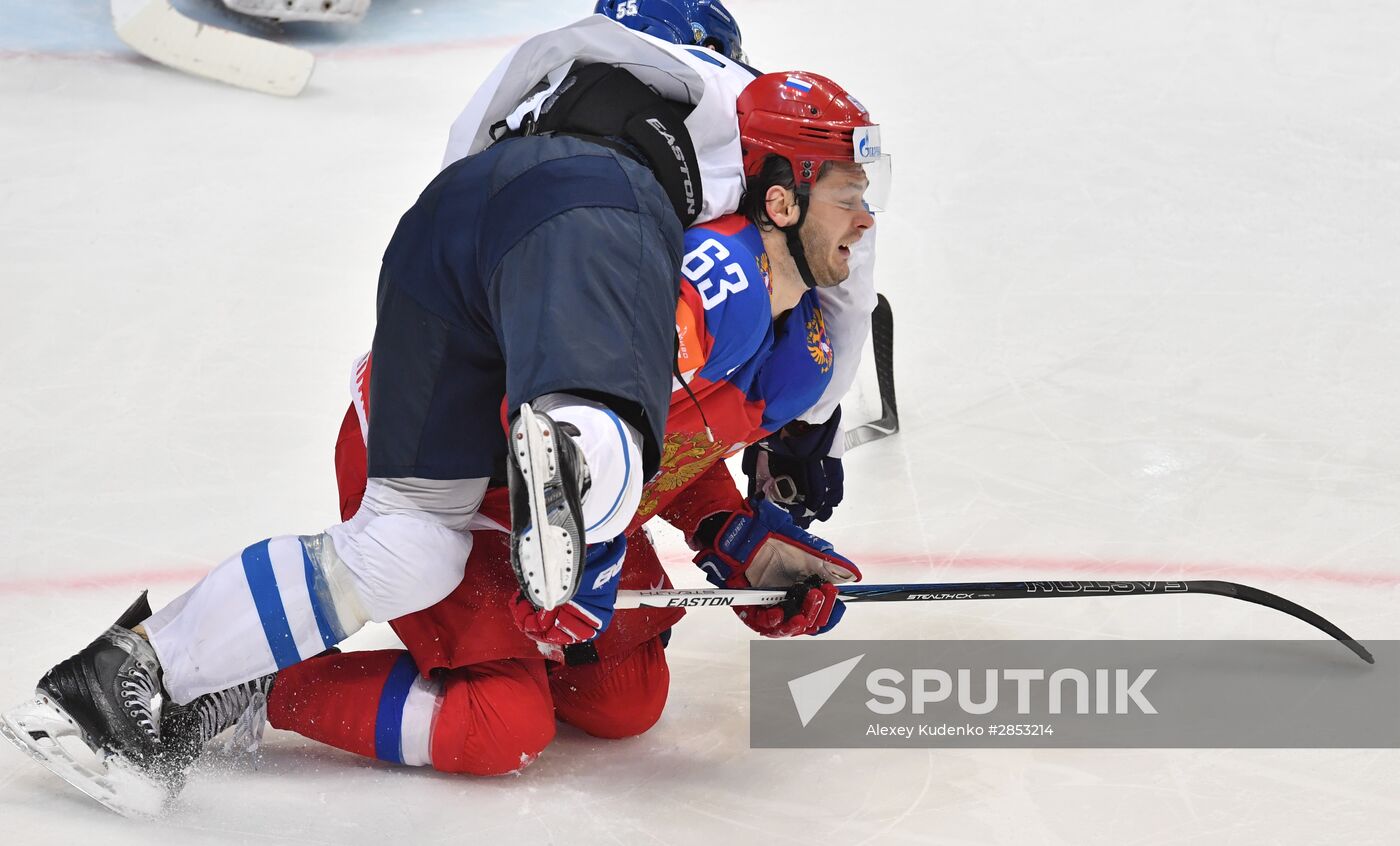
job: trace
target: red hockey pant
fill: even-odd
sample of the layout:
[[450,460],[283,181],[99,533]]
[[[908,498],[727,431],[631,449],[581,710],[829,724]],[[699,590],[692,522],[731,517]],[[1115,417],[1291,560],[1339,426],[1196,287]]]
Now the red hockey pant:
[[[496,660],[445,671],[438,676],[437,703],[429,734],[432,767],[441,771],[493,776],[517,771],[535,759],[554,738],[556,718],[597,737],[613,739],[642,734],[657,722],[667,700],[669,672],[660,638],[652,638],[621,660],[581,666],[548,665],[544,658]],[[396,720],[429,719],[423,712],[396,711],[391,691],[408,658],[402,649],[325,655],[288,667],[280,673],[269,698],[269,720],[272,725],[360,755],[395,760],[395,747],[384,740],[408,735],[412,727],[392,724]]]

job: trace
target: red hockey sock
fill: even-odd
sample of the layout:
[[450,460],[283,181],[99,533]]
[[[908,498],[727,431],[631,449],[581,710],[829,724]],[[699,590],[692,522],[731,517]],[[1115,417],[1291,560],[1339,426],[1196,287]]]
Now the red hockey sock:
[[294,731],[304,736],[359,755],[414,765],[428,764],[428,739],[431,729],[439,683],[421,678],[407,650],[383,650],[324,655],[287,667],[279,673],[268,700],[268,718],[273,727]]
[[[388,650],[327,655],[293,665],[280,672],[269,698],[268,717],[272,725],[356,754],[412,765],[430,764],[438,770],[488,776],[516,772],[533,761],[555,736],[555,718],[543,659],[490,661],[448,671],[437,681],[422,680],[406,650]],[[412,704],[410,691],[426,691],[433,699]]]

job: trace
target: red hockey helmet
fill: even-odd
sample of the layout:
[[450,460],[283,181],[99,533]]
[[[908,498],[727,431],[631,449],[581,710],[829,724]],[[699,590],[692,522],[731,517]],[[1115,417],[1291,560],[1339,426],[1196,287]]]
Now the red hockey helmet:
[[871,184],[866,194],[867,205],[876,210],[883,207],[888,186],[889,156],[881,152],[880,131],[863,105],[838,84],[821,75],[801,70],[764,74],[746,86],[736,103],[745,177],[758,176],[768,155],[778,155],[791,163],[798,190],[805,193],[818,178],[822,164],[829,161],[854,162],[864,165]]

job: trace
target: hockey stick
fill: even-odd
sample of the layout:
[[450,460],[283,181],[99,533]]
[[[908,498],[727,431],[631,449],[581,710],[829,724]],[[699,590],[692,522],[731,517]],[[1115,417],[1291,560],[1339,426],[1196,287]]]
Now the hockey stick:
[[893,322],[891,306],[883,294],[877,294],[877,304],[872,314],[872,345],[881,405],[881,418],[851,429],[845,435],[845,446],[847,450],[896,433],[899,427],[893,372]]
[[314,66],[314,58],[310,52],[199,23],[177,12],[167,0],[110,0],[115,32],[127,45],[155,61],[186,72],[251,90],[283,96],[295,96],[305,87]]
[[[1188,594],[1210,594],[1238,599],[1278,610],[1313,626],[1339,641],[1367,663],[1375,663],[1371,653],[1337,626],[1314,612],[1288,600],[1265,591],[1236,583],[1211,580],[1173,581],[1065,581],[942,583],[838,586],[840,598],[845,602],[947,601],[970,600]],[[666,590],[620,590],[615,607],[619,609],[646,608],[769,605],[789,599],[789,591],[769,589],[670,589]]]

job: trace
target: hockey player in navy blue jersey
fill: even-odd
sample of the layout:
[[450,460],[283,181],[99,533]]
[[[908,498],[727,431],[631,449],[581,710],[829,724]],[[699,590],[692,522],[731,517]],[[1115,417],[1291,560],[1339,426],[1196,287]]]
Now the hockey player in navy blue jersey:
[[[668,395],[680,226],[732,212],[743,187],[744,168],[732,110],[735,93],[752,74],[704,49],[665,46],[599,17],[527,42],[509,56],[455,126],[448,165],[403,219],[384,257],[374,349],[375,426],[369,433],[369,481],[359,511],[321,534],[274,538],[251,545],[155,615],[140,601],[96,642],[46,675],[34,700],[5,715],[6,731],[56,772],[116,810],[147,813],[172,786],[191,746],[173,728],[188,724],[186,703],[260,678],[317,654],[366,623],[405,615],[440,598],[460,582],[486,485],[493,476],[511,481],[511,565],[546,637],[585,569],[584,545],[616,536],[636,510],[643,480],[658,463]],[[76,737],[94,750],[97,767],[68,758],[55,737]],[[150,789],[138,797],[116,776],[132,776]]]
[[[543,612],[569,602],[584,574],[586,544],[609,541],[624,530],[659,460],[669,398],[683,229],[703,214],[711,184],[722,194],[723,169],[702,173],[702,162],[736,156],[733,181],[742,182],[736,130],[692,140],[687,119],[702,107],[708,81],[691,65],[714,66],[675,47],[622,67],[602,61],[573,61],[548,78],[549,96],[500,105],[517,119],[495,120],[479,150],[445,168],[404,215],[384,254],[379,281],[367,491],[356,515],[320,533],[263,539],[223,562],[191,589],[153,614],[142,598],[104,634],[41,678],[35,698],[4,716],[7,733],[54,771],[117,811],[154,814],[182,768],[166,715],[204,694],[228,689],[316,655],[371,621],[385,621],[432,605],[459,584],[472,547],[470,527],[491,479],[508,479],[511,496],[511,563],[525,596]],[[74,745],[54,738],[83,741],[94,760],[74,759]],[[595,15],[606,29],[626,31]]]

